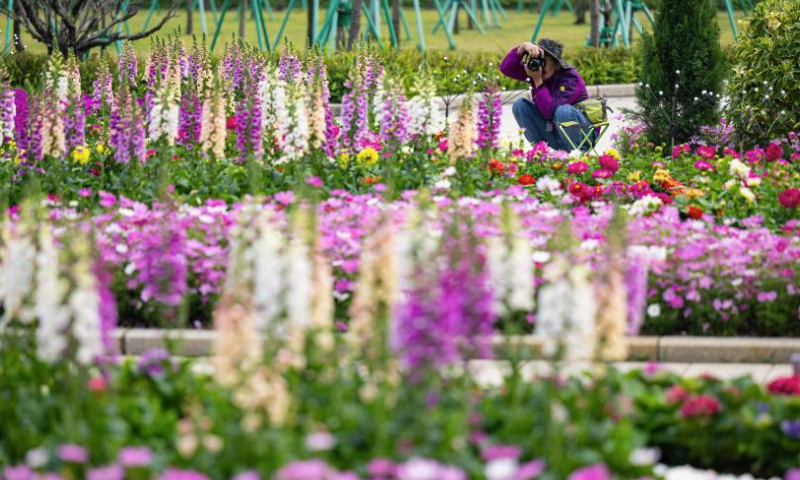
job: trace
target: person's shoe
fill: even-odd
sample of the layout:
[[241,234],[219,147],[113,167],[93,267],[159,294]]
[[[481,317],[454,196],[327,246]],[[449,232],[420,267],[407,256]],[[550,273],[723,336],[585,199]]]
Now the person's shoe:
[[574,25],[582,25],[586,24],[586,22],[584,18],[578,18],[574,23]]

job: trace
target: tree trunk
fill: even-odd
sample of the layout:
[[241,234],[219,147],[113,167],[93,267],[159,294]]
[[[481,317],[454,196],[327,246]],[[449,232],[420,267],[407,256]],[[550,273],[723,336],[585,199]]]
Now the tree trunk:
[[402,0],[392,0],[392,24],[395,34],[397,41],[397,48],[400,48],[401,40],[401,24],[400,17]]
[[335,41],[336,49],[343,50],[347,48],[346,36],[346,32],[345,28],[337,27],[336,30],[336,37]]
[[240,39],[244,40],[245,36],[246,14],[245,4],[245,0],[240,0],[238,9],[239,21],[239,35]]
[[352,20],[350,30],[348,45],[348,50],[353,50],[355,44],[358,40],[360,33],[361,15],[363,0],[353,0]]
[[186,35],[193,35],[193,23],[192,6],[193,0],[186,0],[186,13],[187,17],[186,22]]
[[313,44],[314,34],[315,36],[313,17],[314,19],[314,11],[315,9],[314,0],[308,0],[307,7],[307,42],[309,45]]
[[590,44],[595,48],[599,47],[600,35],[600,0],[591,0],[590,9],[590,19],[591,23],[590,38]]
[[[22,40],[21,33],[20,22],[17,20],[13,20],[13,39],[15,47],[17,52],[21,52],[25,50],[25,47]],[[14,6],[17,15],[20,15],[21,10],[20,9],[19,2],[16,2]]]

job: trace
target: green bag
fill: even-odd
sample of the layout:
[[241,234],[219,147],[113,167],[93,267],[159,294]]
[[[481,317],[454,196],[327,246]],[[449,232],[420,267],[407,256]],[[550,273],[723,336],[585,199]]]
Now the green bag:
[[590,98],[574,105],[579,109],[593,125],[596,125],[608,121],[608,111],[611,109],[607,106],[607,102],[605,98]]

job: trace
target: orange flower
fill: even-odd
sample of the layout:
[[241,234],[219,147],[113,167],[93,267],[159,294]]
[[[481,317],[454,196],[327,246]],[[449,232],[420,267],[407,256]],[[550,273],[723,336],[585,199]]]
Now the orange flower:
[[367,176],[361,181],[366,185],[373,185],[379,182],[380,181],[380,177]]
[[517,183],[520,185],[527,186],[531,185],[535,183],[535,181],[534,177],[530,174],[523,174],[518,178]]
[[684,193],[684,189],[682,183],[674,179],[670,178],[661,182],[662,188],[668,192],[671,196],[675,197]]

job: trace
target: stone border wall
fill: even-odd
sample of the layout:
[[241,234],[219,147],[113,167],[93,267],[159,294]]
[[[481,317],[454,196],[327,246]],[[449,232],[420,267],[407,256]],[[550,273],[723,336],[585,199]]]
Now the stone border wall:
[[[789,363],[791,354],[800,353],[800,338],[699,337],[673,336],[640,336],[629,338],[630,346],[629,360],[689,363]],[[210,354],[215,335],[213,330],[120,329],[115,332],[119,353],[136,356],[151,348],[169,348],[175,355],[196,357]],[[497,358],[508,358],[512,356],[525,359],[541,358],[542,340],[531,336],[497,336],[492,338]]]

